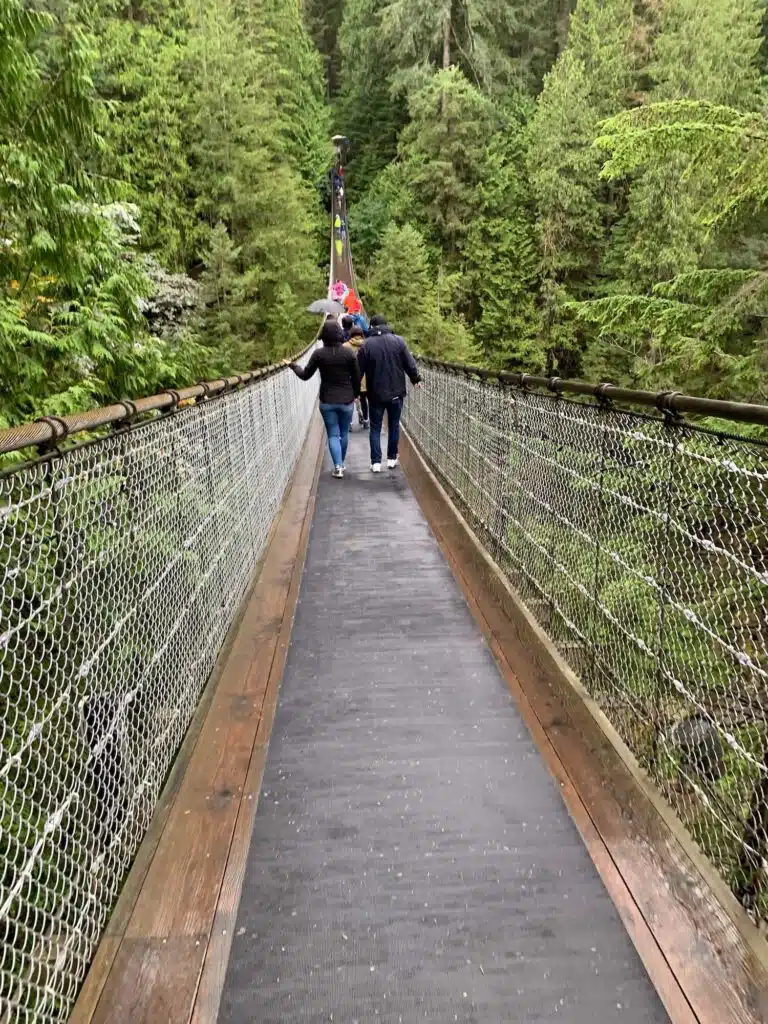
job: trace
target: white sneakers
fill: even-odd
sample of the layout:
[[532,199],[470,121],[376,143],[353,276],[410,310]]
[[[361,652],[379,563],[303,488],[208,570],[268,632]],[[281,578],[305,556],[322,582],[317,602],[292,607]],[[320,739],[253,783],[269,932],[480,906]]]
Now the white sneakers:
[[[387,468],[391,470],[396,468],[399,464],[398,458],[393,459],[387,459]],[[375,463],[371,465],[371,471],[374,473],[380,473],[382,468],[381,463]]]
[[331,474],[333,478],[339,479],[343,478],[344,474],[344,467],[339,465],[334,467]]
[[387,466],[389,469],[393,469],[397,467],[399,463],[399,459],[397,458],[387,460]]
[[375,463],[371,465],[371,471],[374,473],[380,473],[381,471],[381,463]]

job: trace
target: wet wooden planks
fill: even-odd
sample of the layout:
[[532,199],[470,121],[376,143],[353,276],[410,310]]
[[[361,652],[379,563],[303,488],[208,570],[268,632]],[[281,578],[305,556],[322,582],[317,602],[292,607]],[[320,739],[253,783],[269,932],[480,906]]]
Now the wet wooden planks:
[[283,1024],[290,1021],[462,1021],[466,1024],[563,1019],[573,1024],[622,1019],[627,1024],[658,1024],[668,1018],[584,848],[402,473],[370,475],[366,439],[354,433],[345,481],[321,480],[301,594],[249,856],[219,1018],[220,1024]]
[[268,744],[314,506],[322,429],[315,421],[238,628],[222,657],[209,695],[190,730],[152,826],[139,854],[71,1018],[77,1024],[120,1021],[132,1024],[180,1024],[191,1020],[214,1021],[231,939],[231,933]]
[[768,948],[715,873],[702,858],[678,821],[639,769],[622,741],[561,659],[544,633],[507,585],[419,455],[406,439],[402,458],[409,480],[475,615],[488,640],[528,726],[553,774],[560,780],[564,798],[673,1022],[696,1020],[704,1024],[758,1024],[768,1020]]

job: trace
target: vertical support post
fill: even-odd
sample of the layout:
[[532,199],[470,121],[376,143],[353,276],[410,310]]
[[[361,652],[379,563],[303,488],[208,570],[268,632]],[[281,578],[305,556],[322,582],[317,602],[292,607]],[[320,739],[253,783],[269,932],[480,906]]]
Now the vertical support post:
[[556,535],[555,498],[555,493],[558,482],[559,466],[558,456],[562,437],[563,412],[564,404],[563,400],[558,393],[553,402],[558,412],[552,439],[552,459],[555,464],[550,470],[550,477],[554,483],[548,488],[547,503],[551,507],[550,518],[551,539],[547,551],[547,567],[549,578],[547,586],[547,593],[543,594],[549,606],[550,617],[549,622],[550,631],[555,623],[556,605],[554,595],[555,585],[558,575],[555,570],[555,557],[557,549]]
[[[516,462],[513,464],[513,446],[511,442],[505,450],[505,472],[502,492],[500,496],[501,522],[505,537],[501,541],[500,557],[504,557],[511,543],[510,530],[510,520],[513,516],[513,505],[511,489],[511,482],[517,475],[518,481],[520,476],[521,455],[520,438],[521,433],[520,420],[520,402],[515,398],[511,398],[509,405],[513,413],[511,427],[510,442],[514,441],[516,448]],[[517,589],[522,589],[522,574],[516,569],[516,575],[513,579]],[[517,495],[518,501],[518,512],[515,522],[519,528],[519,504],[521,496],[521,489],[518,483]]]
[[750,806],[743,832],[734,885],[734,893],[746,910],[754,915],[758,899],[764,887],[765,877],[765,862],[768,844],[768,745],[763,735],[764,752],[757,780],[753,790]]
[[598,664],[599,604],[601,587],[600,570],[601,555],[603,550],[602,539],[605,528],[606,511],[605,492],[605,478],[607,458],[608,434],[606,419],[610,414],[610,406],[604,401],[599,403],[597,413],[602,422],[597,494],[597,514],[595,518],[594,537],[595,551],[592,586],[592,605],[589,617],[589,630],[592,635],[587,637],[590,642],[590,654],[588,667],[584,681],[588,686],[590,681],[594,689],[598,687],[599,673]]
[[202,411],[202,421],[203,447],[205,462],[205,470],[216,549],[214,555],[216,562],[215,576],[219,595],[219,606],[218,619],[223,622],[225,603],[225,592],[221,572],[219,555],[221,551],[222,541],[218,513],[218,506],[214,474],[214,465],[208,413],[210,406],[204,405]]
[[675,475],[678,455],[680,423],[670,415],[665,414],[665,430],[674,435],[674,440],[670,449],[663,507],[663,529],[661,530],[656,555],[656,576],[659,588],[659,613],[658,620],[656,681],[649,696],[648,708],[653,730],[646,769],[653,777],[658,761],[658,748],[662,714],[662,695],[666,686],[664,669],[665,655],[668,582],[670,578],[668,565],[670,526],[672,512]]

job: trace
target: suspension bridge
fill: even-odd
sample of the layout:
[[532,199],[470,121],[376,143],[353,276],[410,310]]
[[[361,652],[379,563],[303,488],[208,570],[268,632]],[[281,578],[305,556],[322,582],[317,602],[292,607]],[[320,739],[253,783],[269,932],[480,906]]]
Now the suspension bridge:
[[[0,433],[0,454],[16,453],[0,474],[0,662],[2,818],[0,834],[0,1017],[3,1022],[450,1022],[761,1022],[768,1020],[766,847],[768,843],[768,457],[765,407],[507,374],[422,360],[424,387],[407,396],[402,469],[371,476],[364,433],[353,433],[345,481],[330,480],[316,405],[316,386],[277,366],[60,419],[52,416]],[[355,287],[343,186],[332,198],[331,278]]]

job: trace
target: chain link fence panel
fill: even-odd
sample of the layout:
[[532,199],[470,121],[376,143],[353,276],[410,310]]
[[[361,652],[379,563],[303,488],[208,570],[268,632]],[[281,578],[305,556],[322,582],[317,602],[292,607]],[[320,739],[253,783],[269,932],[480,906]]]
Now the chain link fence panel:
[[423,368],[424,388],[410,391],[403,424],[447,488],[485,546],[709,858],[756,921],[768,922],[768,498],[768,447],[758,439],[699,428],[669,417],[655,417],[514,387],[432,367]]
[[232,391],[130,429],[45,457],[0,476],[0,779],[2,802],[0,829],[0,1022],[66,1021],[219,652],[248,587],[289,484],[316,405],[317,377],[304,384],[287,368]]

